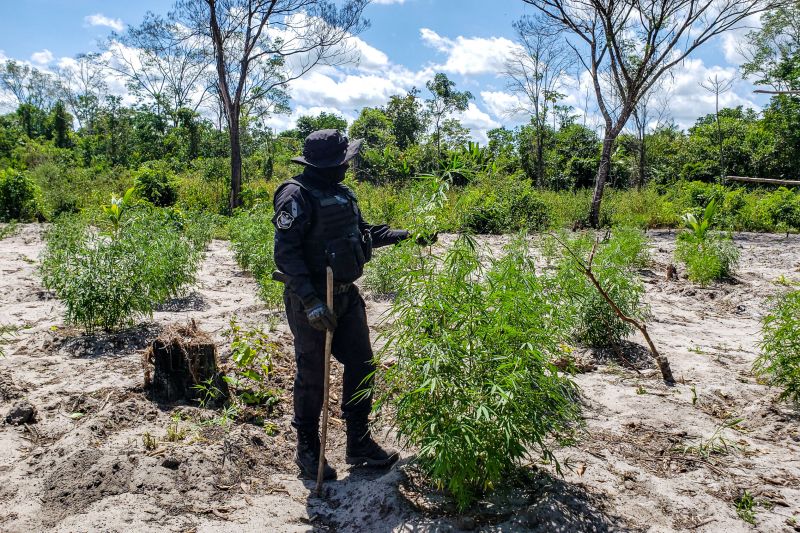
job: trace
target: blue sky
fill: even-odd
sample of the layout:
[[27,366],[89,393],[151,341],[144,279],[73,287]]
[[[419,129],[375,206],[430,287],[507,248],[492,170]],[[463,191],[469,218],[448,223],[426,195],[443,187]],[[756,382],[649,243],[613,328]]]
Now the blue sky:
[[[476,97],[468,111],[460,117],[463,123],[473,129],[476,139],[484,139],[486,130],[502,124],[512,126],[526,120],[520,116],[511,116],[505,111],[513,100],[501,74],[504,58],[513,44],[514,35],[512,23],[526,13],[534,13],[533,8],[519,0],[374,0],[366,12],[372,26],[357,38],[362,60],[359,66],[318,70],[291,87],[293,115],[274,117],[270,123],[278,129],[290,128],[299,113],[337,112],[352,120],[362,106],[381,106],[391,94],[401,93],[415,86],[421,88],[434,72],[443,71],[458,83],[459,88],[470,90]],[[97,50],[97,42],[107,37],[112,28],[140,22],[146,11],[167,12],[172,2],[151,0],[125,1],[75,0],[0,0],[3,16],[0,20],[0,56],[29,62],[43,68],[52,68],[66,57]],[[698,87],[698,83],[713,74],[733,78],[740,60],[735,45],[745,35],[743,30],[710,43],[689,61],[675,70],[664,95],[670,102],[670,117],[686,128],[700,115],[713,111],[713,98]],[[750,83],[740,80],[723,99],[723,105],[760,105],[764,100],[754,97]],[[577,78],[566,99],[581,114],[583,105],[581,82]]]

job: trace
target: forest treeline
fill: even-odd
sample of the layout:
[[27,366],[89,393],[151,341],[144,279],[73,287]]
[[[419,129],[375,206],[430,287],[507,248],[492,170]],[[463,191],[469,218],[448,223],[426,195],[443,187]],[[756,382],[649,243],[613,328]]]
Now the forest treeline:
[[[775,94],[763,109],[723,108],[702,117],[684,131],[669,118],[669,92],[655,84],[633,109],[633,118],[615,139],[604,187],[597,185],[606,152],[603,126],[590,123],[588,113],[563,105],[556,78],[564,75],[553,56],[553,42],[530,41],[541,34],[541,21],[526,19],[515,24],[523,53],[509,61],[507,77],[518,82],[518,94],[529,96],[529,124],[487,131],[488,143],[473,143],[471,132],[456,119],[474,97],[440,72],[421,88],[390,97],[382,106],[364,108],[352,123],[332,113],[300,117],[292,130],[277,132],[265,125],[265,118],[288,109],[287,75],[268,92],[249,96],[239,114],[234,136],[218,86],[209,101],[191,97],[213,51],[163,49],[177,31],[180,16],[172,13],[166,19],[149,13],[142,25],[111,36],[104,54],[79,55],[68,70],[49,72],[10,59],[0,66],[0,78],[16,109],[0,118],[0,219],[52,219],[62,213],[97,207],[135,184],[139,197],[159,205],[229,216],[234,208],[268,202],[276,184],[299,170],[289,159],[301,151],[303,138],[314,129],[336,128],[365,141],[365,148],[353,167],[352,178],[377,217],[386,222],[402,221],[407,194],[401,192],[420,175],[435,173],[451,182],[452,213],[442,229],[500,232],[590,222],[600,188],[612,190],[607,203],[598,213],[600,223],[625,222],[641,226],[674,226],[686,210],[703,208],[710,198],[719,199],[729,229],[788,230],[800,228],[800,199],[789,189],[728,188],[725,175],[800,179],[800,98],[792,94]],[[742,72],[762,85],[793,91],[799,86],[798,52],[792,38],[798,7],[787,7],[765,13],[763,29],[748,35],[751,55]],[[122,97],[110,93],[106,81],[109,69],[124,78],[137,103],[126,106]],[[113,58],[120,43],[140,51],[139,69]],[[166,74],[178,56],[193,60],[195,67],[173,80]],[[358,30],[360,11],[332,20]],[[716,78],[716,96],[726,90]],[[249,73],[244,86],[256,82]],[[158,89],[147,80],[161,80]],[[585,205],[591,188],[592,205]],[[628,208],[616,205],[623,197]],[[519,79],[535,81],[528,87]]]

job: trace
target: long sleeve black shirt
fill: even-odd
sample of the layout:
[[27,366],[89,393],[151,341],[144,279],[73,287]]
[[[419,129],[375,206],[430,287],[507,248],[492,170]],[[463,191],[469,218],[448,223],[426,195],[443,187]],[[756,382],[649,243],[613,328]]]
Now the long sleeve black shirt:
[[[274,209],[276,214],[272,221],[275,225],[274,257],[277,268],[286,275],[288,288],[298,296],[305,304],[321,296],[315,287],[323,287],[324,280],[314,280],[304,258],[303,243],[311,225],[313,213],[312,200],[308,197],[309,193],[295,183],[289,183],[280,187],[274,198]],[[371,225],[364,221],[359,209],[359,227],[362,232],[369,232],[374,248],[395,244],[410,237],[406,230],[393,230],[387,225]],[[304,178],[312,185],[323,189],[336,188],[346,189],[354,197],[344,185],[332,184],[311,167],[305,167]]]

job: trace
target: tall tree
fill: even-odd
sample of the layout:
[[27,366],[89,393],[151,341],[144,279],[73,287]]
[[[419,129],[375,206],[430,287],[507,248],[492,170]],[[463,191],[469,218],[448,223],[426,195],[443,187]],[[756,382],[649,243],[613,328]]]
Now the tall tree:
[[705,81],[700,83],[701,87],[715,96],[715,116],[717,131],[717,139],[719,162],[719,182],[722,183],[726,174],[726,171],[724,162],[723,141],[722,131],[720,121],[720,114],[719,101],[721,95],[728,92],[733,87],[733,79],[720,79],[716,73],[713,78],[709,77]]
[[650,89],[639,101],[633,111],[633,125],[635,129],[637,157],[637,177],[636,181],[637,191],[641,189],[646,183],[647,165],[647,136],[648,130],[657,130],[662,127],[667,116],[668,96],[664,91],[663,84],[659,82]]
[[62,92],[63,99],[77,121],[79,128],[86,127],[91,134],[93,130],[93,126],[100,108],[101,103],[108,89],[105,77],[105,73],[99,53],[79,54],[75,59],[70,60],[56,70]]
[[58,99],[59,87],[57,82],[52,75],[29,65],[12,60],[7,60],[0,68],[0,89],[10,93],[20,105],[30,105],[49,112]]
[[445,73],[437,73],[432,80],[426,81],[426,87],[431,94],[431,98],[426,101],[427,110],[433,122],[437,151],[437,163],[441,161],[441,147],[442,127],[444,122],[451,113],[458,111],[466,111],[469,102],[474,96],[468,91],[455,91],[455,82],[451,81]]
[[394,135],[398,148],[404,150],[412,145],[418,144],[427,126],[422,103],[419,98],[419,90],[414,88],[404,96],[392,95],[384,110],[386,115],[391,121]]
[[747,42],[740,50],[747,60],[741,67],[744,77],[756,77],[755,84],[768,85],[779,91],[791,91],[800,89],[800,4],[794,2],[763,14],[761,29],[748,33]]
[[59,100],[52,109],[49,119],[49,135],[53,140],[56,147],[61,148],[69,148],[71,144],[69,136],[72,129],[72,118],[67,111],[64,103]]
[[784,4],[784,0],[522,0],[536,8],[569,34],[568,44],[591,75],[598,106],[604,122],[604,136],[589,219],[591,225],[597,228],[603,194],[610,173],[611,159],[616,140],[630,118],[638,102],[662,76],[709,40],[727,31],[741,27],[747,17]]
[[505,73],[509,80],[509,87],[512,92],[520,96],[521,105],[512,112],[523,112],[530,115],[534,133],[535,167],[535,181],[537,186],[542,186],[544,181],[544,144],[547,127],[547,118],[553,104],[562,97],[560,91],[568,69],[574,61],[570,48],[564,47],[557,32],[551,30],[552,24],[542,17],[525,17],[514,24],[520,48],[514,51],[506,64]]
[[178,22],[176,12],[165,17],[148,12],[140,26],[130,26],[122,33],[112,33],[106,44],[108,53],[107,68],[125,80],[128,87],[134,94],[154,105],[157,114],[168,114],[182,108],[189,108],[195,112],[207,97],[210,80],[209,63],[201,41],[192,37],[188,28]]
[[266,104],[285,94],[284,90],[289,82],[303,76],[318,64],[340,64],[351,60],[353,49],[346,45],[349,38],[366,28],[368,22],[361,16],[369,0],[347,0],[338,3],[322,0],[178,0],[175,7],[176,17],[191,31],[192,37],[202,41],[214,59],[216,91],[227,122],[231,154],[231,184],[230,209],[241,206],[242,159],[240,123],[243,111],[253,106]]

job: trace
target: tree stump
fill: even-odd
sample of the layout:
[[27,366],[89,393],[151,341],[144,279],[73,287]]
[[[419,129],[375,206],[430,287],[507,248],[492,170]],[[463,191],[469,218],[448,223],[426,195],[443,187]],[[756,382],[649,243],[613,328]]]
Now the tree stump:
[[202,404],[209,407],[216,407],[225,404],[229,398],[229,389],[218,366],[216,345],[208,335],[198,329],[193,319],[188,325],[171,326],[147,349],[144,360],[145,387],[150,389],[151,399],[160,403],[190,402]]

